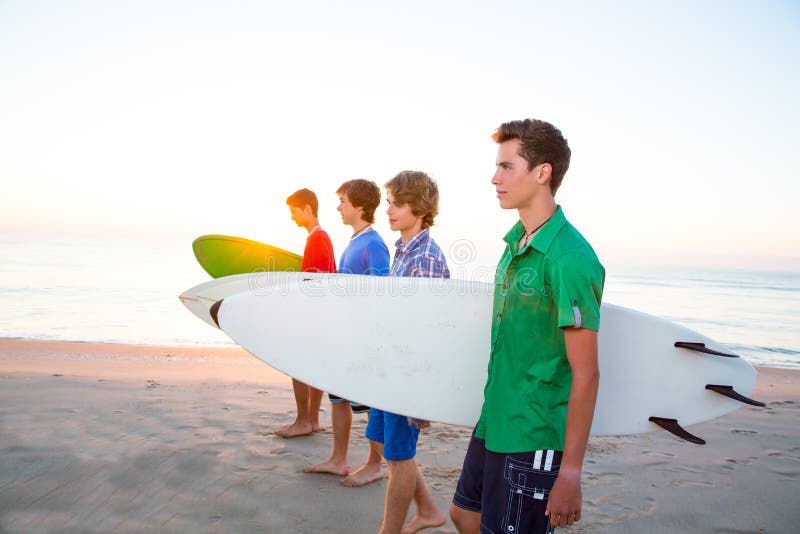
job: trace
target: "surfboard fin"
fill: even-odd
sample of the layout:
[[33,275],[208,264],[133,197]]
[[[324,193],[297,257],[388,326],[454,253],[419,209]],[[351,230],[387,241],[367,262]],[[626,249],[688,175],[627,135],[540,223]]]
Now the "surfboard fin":
[[219,310],[221,306],[224,299],[220,299],[220,300],[215,302],[211,307],[209,311],[211,316],[218,328],[220,327],[218,316]]
[[708,354],[732,358],[739,358],[738,355],[726,353],[714,350],[706,347],[704,343],[694,342],[685,342],[679,341],[674,343],[674,346],[680,348],[685,348],[691,350]]
[[749,398],[735,391],[732,386],[726,385],[717,385],[709,384],[704,387],[706,389],[714,391],[722,395],[749,405],[760,407],[766,407],[765,403]]
[[690,433],[680,425],[676,419],[656,417],[650,417],[649,420],[677,437],[696,444],[702,445],[706,444],[706,441]]

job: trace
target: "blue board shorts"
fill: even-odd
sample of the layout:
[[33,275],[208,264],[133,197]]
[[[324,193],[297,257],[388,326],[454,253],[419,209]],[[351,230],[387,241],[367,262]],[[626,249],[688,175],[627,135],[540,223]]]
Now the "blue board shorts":
[[412,425],[408,425],[408,417],[380,410],[371,407],[366,432],[367,439],[383,444],[383,457],[389,461],[401,461],[414,458],[416,454],[416,446],[420,431]]
[[345,403],[345,402],[350,403],[351,408],[352,412],[357,414],[369,412],[370,407],[365,405],[359,404],[337,396],[330,393],[328,395],[330,402],[334,404]]
[[558,474],[562,456],[561,451],[535,451],[519,453],[495,453],[486,449],[484,440],[475,437],[473,433],[465,458],[461,475],[452,501],[455,506],[473,512],[481,513],[480,533],[514,534],[523,533],[546,534],[553,532],[549,516],[545,515],[549,494]]

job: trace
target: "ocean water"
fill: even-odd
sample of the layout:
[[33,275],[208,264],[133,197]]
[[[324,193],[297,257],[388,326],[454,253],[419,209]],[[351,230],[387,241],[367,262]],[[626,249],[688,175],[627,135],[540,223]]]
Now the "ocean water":
[[[189,243],[167,243],[31,237],[0,235],[0,337],[31,339],[109,342],[160,345],[224,346],[234,344],[224,334],[195,318],[179,302],[177,294],[210,278],[194,260]],[[638,267],[608,265],[604,301],[632,308],[680,323],[725,344],[752,363],[775,366],[800,368],[800,272],[787,272]],[[469,271],[454,268],[453,273]]]

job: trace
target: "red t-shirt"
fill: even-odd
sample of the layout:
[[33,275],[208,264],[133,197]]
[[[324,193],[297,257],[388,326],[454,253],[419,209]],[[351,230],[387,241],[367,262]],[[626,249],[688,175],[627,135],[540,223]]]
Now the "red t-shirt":
[[335,257],[331,241],[327,233],[323,229],[319,228],[309,234],[306,243],[301,268],[303,272],[321,272],[336,273],[336,268]]

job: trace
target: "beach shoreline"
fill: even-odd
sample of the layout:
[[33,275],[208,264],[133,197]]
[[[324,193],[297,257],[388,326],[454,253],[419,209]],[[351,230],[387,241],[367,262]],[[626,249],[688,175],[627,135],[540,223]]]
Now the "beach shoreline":
[[[239,348],[177,347],[0,339],[0,532],[134,532],[154,530],[178,532],[374,532],[380,524],[386,480],[361,488],[342,488],[334,476],[303,474],[302,467],[325,459],[330,448],[330,429],[306,438],[283,440],[271,432],[292,419],[294,407],[290,379]],[[753,397],[768,403],[765,409],[746,406],[726,416],[690,427],[690,431],[709,441],[705,447],[688,444],[664,432],[591,439],[583,474],[584,519],[568,532],[789,532],[800,522],[795,494],[800,487],[800,369],[758,367],[759,375]],[[471,429],[436,424],[421,437],[418,458],[438,505],[446,511],[456,483]],[[355,416],[349,463],[356,468],[366,455],[365,417]],[[330,411],[324,401],[323,423],[329,427]],[[452,523],[430,532],[455,532]]]

